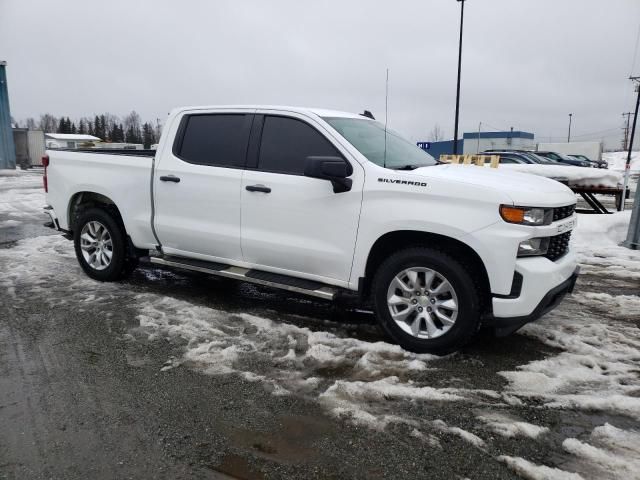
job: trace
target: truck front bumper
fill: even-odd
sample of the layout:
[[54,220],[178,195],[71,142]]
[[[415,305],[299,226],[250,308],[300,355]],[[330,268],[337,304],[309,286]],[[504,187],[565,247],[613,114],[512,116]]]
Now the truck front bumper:
[[517,330],[527,323],[534,321],[558,306],[566,294],[572,292],[579,273],[574,254],[570,251],[566,256],[554,262],[542,257],[535,257],[517,260],[516,271],[522,278],[522,283],[520,291],[517,295],[509,296],[494,296],[492,300],[492,315],[486,319],[485,324],[494,327],[498,335],[507,335]]

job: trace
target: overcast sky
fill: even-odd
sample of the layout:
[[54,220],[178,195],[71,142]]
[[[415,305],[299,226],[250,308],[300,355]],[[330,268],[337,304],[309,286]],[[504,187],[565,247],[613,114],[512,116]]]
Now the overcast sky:
[[[449,139],[453,134],[460,3],[453,0],[339,1],[265,0],[100,1],[0,0],[0,60],[6,60],[12,113],[18,120],[48,112],[77,118],[107,111],[122,116],[134,108],[146,120],[164,119],[171,108],[182,105],[259,103],[326,107],[357,112],[368,109],[384,121],[385,70],[390,69],[389,125],[415,140],[425,140],[435,123],[439,124]],[[465,8],[460,132],[477,130],[480,121],[484,130],[516,128],[534,133],[539,141],[566,139],[569,112],[573,113],[574,139],[606,138],[612,147],[621,141],[622,112],[633,110],[634,97],[629,74],[640,75],[640,52],[633,56],[640,25],[640,0],[467,0]]]

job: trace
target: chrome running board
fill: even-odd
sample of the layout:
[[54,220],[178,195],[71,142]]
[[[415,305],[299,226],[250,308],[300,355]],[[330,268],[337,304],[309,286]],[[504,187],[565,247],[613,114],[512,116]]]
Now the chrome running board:
[[187,270],[200,272],[227,278],[239,280],[307,295],[333,301],[340,289],[317,282],[284,275],[232,266],[224,264],[180,257],[167,255],[160,257],[149,257],[150,263]]

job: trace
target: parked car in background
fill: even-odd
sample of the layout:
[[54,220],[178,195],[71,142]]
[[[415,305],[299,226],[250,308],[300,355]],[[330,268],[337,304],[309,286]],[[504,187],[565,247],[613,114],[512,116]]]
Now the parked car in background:
[[589,161],[579,159],[566,155],[555,152],[547,151],[536,151],[535,154],[552,160],[563,164],[582,167],[593,167]]
[[513,163],[536,164],[559,165],[564,165],[550,159],[537,155],[534,153],[529,151],[519,150],[489,149],[491,150],[485,150],[484,154],[499,155],[501,159],[499,163]]
[[573,156],[576,155],[580,155],[585,157],[591,161],[600,161],[602,158],[603,142],[599,141],[572,141],[570,142],[562,142],[546,143],[542,142],[537,144],[536,150],[554,152],[558,154]]
[[590,162],[594,168],[608,168],[608,164],[609,163],[604,160],[592,160],[585,156],[586,155],[576,154],[570,154],[569,156],[580,160],[584,160]]
[[500,157],[499,162],[501,164],[527,164],[534,163],[531,159],[524,155],[519,152],[512,151],[492,150],[487,150],[481,154],[492,155],[497,155]]

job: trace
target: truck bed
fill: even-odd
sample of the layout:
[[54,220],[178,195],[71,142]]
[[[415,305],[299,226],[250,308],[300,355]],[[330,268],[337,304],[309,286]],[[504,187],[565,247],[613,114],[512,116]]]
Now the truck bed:
[[60,227],[65,230],[70,230],[70,213],[79,196],[86,195],[90,192],[103,196],[117,206],[127,231],[136,246],[142,248],[152,248],[156,244],[151,227],[151,180],[154,150],[120,150],[98,149],[75,150],[69,149],[51,149],[46,151],[49,158],[49,165],[47,169],[48,183],[47,203],[55,209]]

